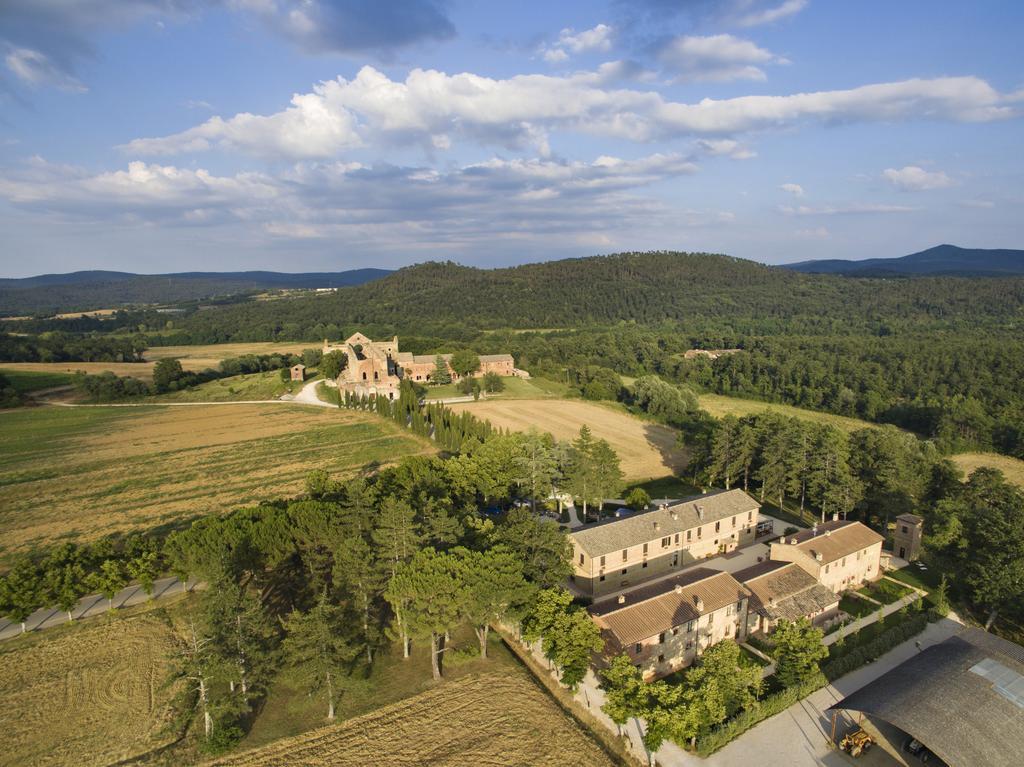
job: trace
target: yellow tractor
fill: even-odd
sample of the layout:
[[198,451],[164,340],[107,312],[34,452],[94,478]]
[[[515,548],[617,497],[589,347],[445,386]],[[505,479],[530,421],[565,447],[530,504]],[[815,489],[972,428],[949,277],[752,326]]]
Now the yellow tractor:
[[840,742],[840,748],[854,758],[857,758],[870,749],[874,742],[870,735],[864,729],[859,729],[846,734]]

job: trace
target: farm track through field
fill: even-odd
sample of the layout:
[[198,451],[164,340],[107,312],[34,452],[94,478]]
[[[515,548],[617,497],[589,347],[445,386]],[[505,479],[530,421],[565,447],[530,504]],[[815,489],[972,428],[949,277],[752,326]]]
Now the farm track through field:
[[283,740],[211,763],[219,767],[283,767],[299,764],[314,767],[321,765],[358,766],[380,764],[392,767],[529,767],[610,766],[614,763],[587,734],[521,672],[501,674],[494,673],[466,676],[440,685],[421,694],[348,721]]

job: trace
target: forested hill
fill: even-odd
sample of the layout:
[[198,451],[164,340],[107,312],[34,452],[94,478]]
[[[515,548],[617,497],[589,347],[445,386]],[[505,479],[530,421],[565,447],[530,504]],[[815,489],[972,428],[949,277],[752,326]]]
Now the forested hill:
[[63,274],[50,274],[18,279],[0,279],[0,315],[41,314],[90,310],[136,304],[159,304],[208,299],[270,289],[293,288],[332,288],[357,285],[391,274],[390,270],[368,268],[340,272],[318,273],[285,273],[262,271],[232,272],[190,272],[154,275],[145,275],[108,271],[86,271]]
[[281,337],[319,337],[325,324],[348,328],[361,327],[367,332],[432,333],[440,337],[461,338],[467,329],[522,328],[570,328],[627,321],[645,325],[667,322],[686,325],[692,332],[723,332],[757,334],[844,333],[854,330],[883,333],[908,324],[919,326],[1020,322],[1024,303],[1024,278],[992,279],[924,278],[905,280],[879,280],[805,274],[720,255],[657,252],[620,254],[485,270],[448,263],[429,263],[402,269],[383,279],[355,288],[344,288],[332,294],[269,302],[250,302],[193,314],[175,326],[194,334],[196,341],[253,340]]
[[945,244],[899,258],[875,258],[857,261],[831,259],[787,264],[785,268],[806,273],[839,274],[866,276],[919,275],[1024,275],[1024,250],[992,249],[967,249]]

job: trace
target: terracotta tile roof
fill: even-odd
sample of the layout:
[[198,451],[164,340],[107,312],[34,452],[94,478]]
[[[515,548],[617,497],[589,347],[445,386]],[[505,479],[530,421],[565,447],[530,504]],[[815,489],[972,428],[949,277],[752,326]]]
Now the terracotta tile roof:
[[793,545],[793,540],[797,548],[815,558],[820,553],[822,563],[830,563],[884,540],[883,536],[859,522],[840,520],[817,525],[816,530],[806,530],[791,536],[786,536],[774,545]]
[[[741,490],[733,489],[693,497],[664,508],[640,513],[621,519],[608,520],[574,530],[569,537],[592,558],[670,535],[739,514],[754,512],[754,522],[761,504]],[[698,509],[704,510],[702,518]]]
[[592,606],[589,611],[598,626],[610,632],[623,647],[657,635],[663,632],[750,596],[750,592],[730,574],[703,568],[695,568],[672,578],[638,588],[624,594],[625,602],[620,604],[617,597]]
[[796,564],[784,562],[764,562],[734,573],[734,577],[752,592],[749,608],[772,620],[786,619],[792,621],[823,611],[837,604],[840,598]]

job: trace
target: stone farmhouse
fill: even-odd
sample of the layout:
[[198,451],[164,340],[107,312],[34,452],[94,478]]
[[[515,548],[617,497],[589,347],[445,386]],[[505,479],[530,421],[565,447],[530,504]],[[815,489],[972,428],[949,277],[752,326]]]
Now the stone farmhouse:
[[625,652],[641,670],[645,680],[661,677],[690,665],[708,647],[725,639],[744,640],[747,621],[748,601],[752,593],[730,574],[700,567],[634,590],[589,608],[592,618],[602,631],[606,644],[606,656],[611,657]]
[[820,626],[839,616],[839,596],[816,580],[813,576],[795,563],[768,560],[733,573],[733,577],[739,581],[751,592],[746,630],[747,634],[769,634],[780,620],[795,621],[801,618],[808,618],[812,624]]
[[[332,344],[324,340],[323,354],[341,350],[347,356],[347,365],[335,382],[341,390],[369,396],[385,396],[391,399],[397,398],[401,381],[406,378],[421,383],[430,383],[434,375],[438,355],[443,359],[453,380],[459,380],[449,363],[452,354],[430,355],[415,355],[409,352],[399,352],[398,336],[386,341],[373,341],[358,331],[340,344]],[[508,354],[480,355],[480,368],[473,376],[478,377],[490,372],[503,376],[511,376],[517,373],[512,355]]]
[[706,494],[620,519],[613,519],[573,531],[568,535],[573,549],[573,581],[578,591],[595,599],[615,591],[683,569],[709,557],[730,552],[755,540],[759,503],[741,490],[736,489]]
[[857,588],[866,582],[876,580],[881,574],[881,551],[883,536],[857,521],[834,520],[785,538],[771,544],[770,559],[776,561],[793,562],[835,593]]

